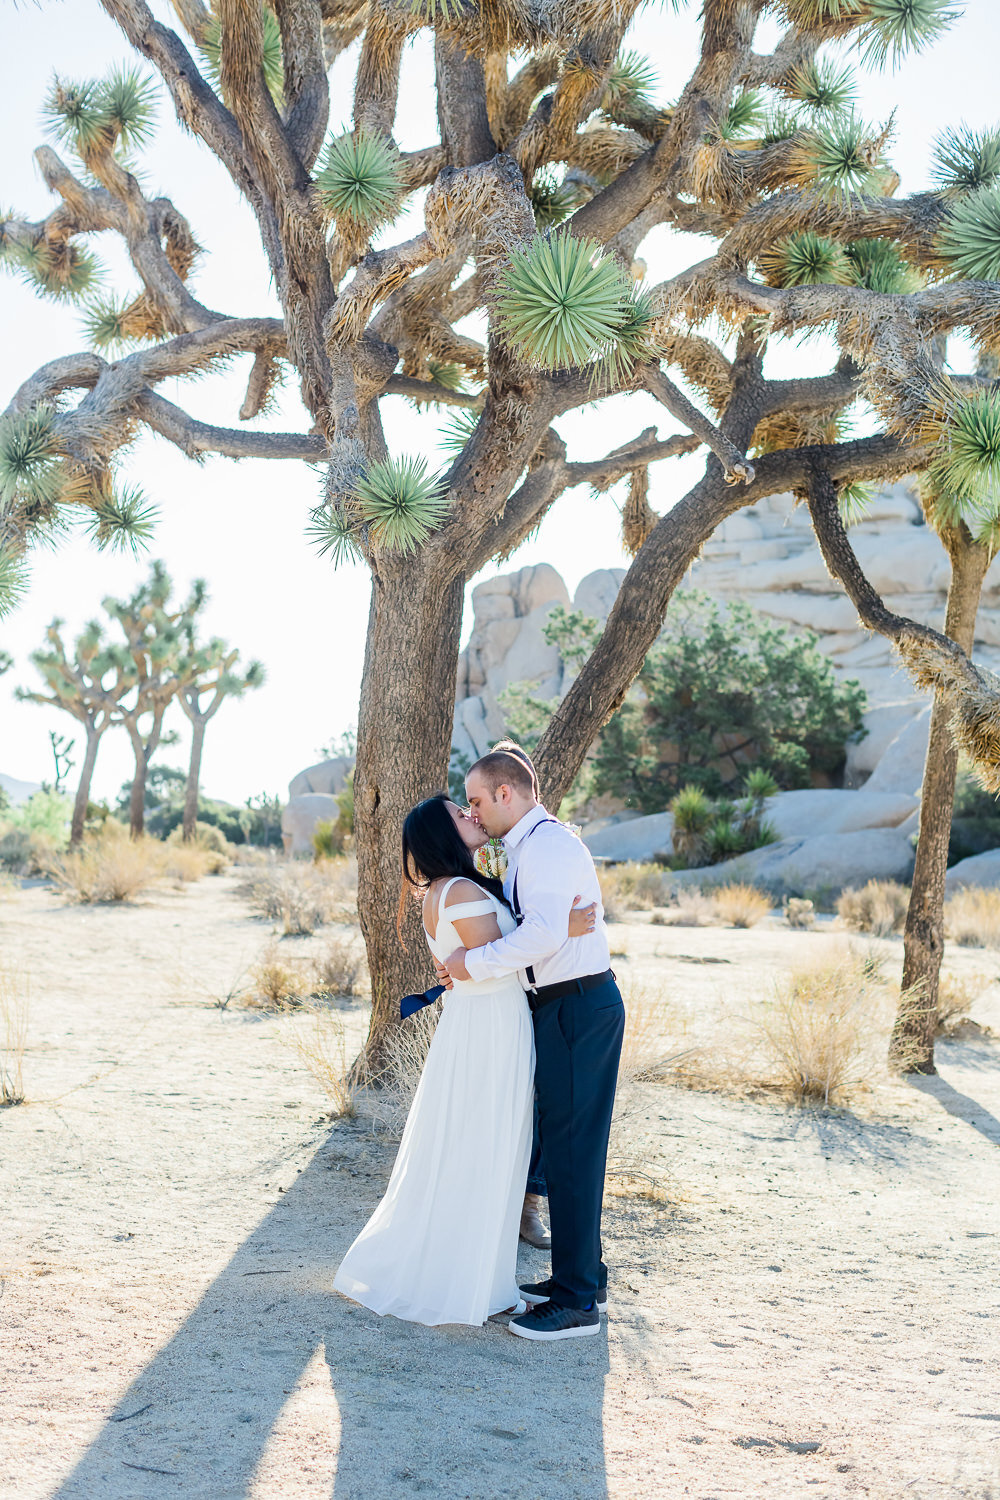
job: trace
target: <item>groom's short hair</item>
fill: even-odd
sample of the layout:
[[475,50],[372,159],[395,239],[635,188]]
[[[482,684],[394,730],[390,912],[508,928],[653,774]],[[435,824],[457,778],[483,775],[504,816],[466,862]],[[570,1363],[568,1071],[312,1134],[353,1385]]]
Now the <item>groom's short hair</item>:
[[518,756],[505,751],[496,751],[483,756],[470,767],[468,775],[475,771],[482,777],[490,791],[494,796],[501,785],[507,785],[529,795],[533,794],[534,786],[530,770]]

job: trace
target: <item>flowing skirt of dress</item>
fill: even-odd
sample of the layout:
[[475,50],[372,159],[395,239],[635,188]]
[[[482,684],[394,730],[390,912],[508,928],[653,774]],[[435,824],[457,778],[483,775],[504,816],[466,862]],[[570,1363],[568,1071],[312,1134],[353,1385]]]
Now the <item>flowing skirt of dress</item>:
[[488,985],[457,986],[446,998],[406,1124],[386,1194],[340,1265],[333,1284],[339,1292],[377,1312],[428,1325],[451,1323],[477,1325],[518,1302],[516,1263],[520,1216],[530,1153],[534,1066],[533,1030],[525,994],[514,976]]

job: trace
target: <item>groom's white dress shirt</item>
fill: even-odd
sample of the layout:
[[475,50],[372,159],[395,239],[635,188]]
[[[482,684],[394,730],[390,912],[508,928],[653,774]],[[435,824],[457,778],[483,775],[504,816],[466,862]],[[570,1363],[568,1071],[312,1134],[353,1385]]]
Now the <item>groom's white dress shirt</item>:
[[[466,966],[470,977],[476,981],[504,977],[516,972],[525,989],[531,988],[525,970],[531,964],[536,987],[606,971],[611,963],[599,883],[590,850],[562,824],[544,821],[550,815],[539,805],[523,816],[503,839],[509,862],[503,890],[510,901],[516,874],[518,905],[525,918],[513,933],[466,953]],[[582,904],[599,903],[595,932],[571,939],[566,935],[572,899],[579,894]]]

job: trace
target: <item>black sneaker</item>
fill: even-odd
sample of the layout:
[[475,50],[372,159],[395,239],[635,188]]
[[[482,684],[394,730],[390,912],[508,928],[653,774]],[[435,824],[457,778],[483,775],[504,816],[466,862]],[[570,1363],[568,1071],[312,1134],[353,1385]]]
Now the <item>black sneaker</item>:
[[[529,1308],[541,1305],[549,1301],[552,1291],[553,1283],[550,1278],[537,1283],[519,1287],[521,1295],[528,1304]],[[596,1307],[599,1313],[606,1313],[608,1308],[607,1286],[598,1289],[596,1297]]]
[[512,1318],[507,1326],[511,1333],[531,1340],[548,1341],[585,1336],[599,1333],[601,1328],[600,1316],[595,1303],[587,1310],[564,1307],[549,1302],[529,1309],[525,1314]]

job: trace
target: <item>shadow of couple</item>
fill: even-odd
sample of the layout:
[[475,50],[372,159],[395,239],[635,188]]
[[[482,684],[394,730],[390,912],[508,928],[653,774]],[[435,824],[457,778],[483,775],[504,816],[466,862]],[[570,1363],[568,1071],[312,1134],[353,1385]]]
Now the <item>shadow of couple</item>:
[[347,1227],[338,1228],[332,1205],[342,1187],[322,1147],[210,1285],[173,1336],[134,1378],[90,1446],[53,1494],[58,1500],[139,1499],[181,1494],[185,1500],[265,1500],[278,1495],[289,1500],[371,1500],[415,1494],[492,1499],[559,1494],[569,1500],[603,1500],[606,1494],[602,1412],[609,1354],[604,1329],[598,1337],[542,1346],[511,1337],[498,1319],[481,1328],[429,1328],[375,1315],[331,1291],[336,1264],[374,1205],[368,1192]]

